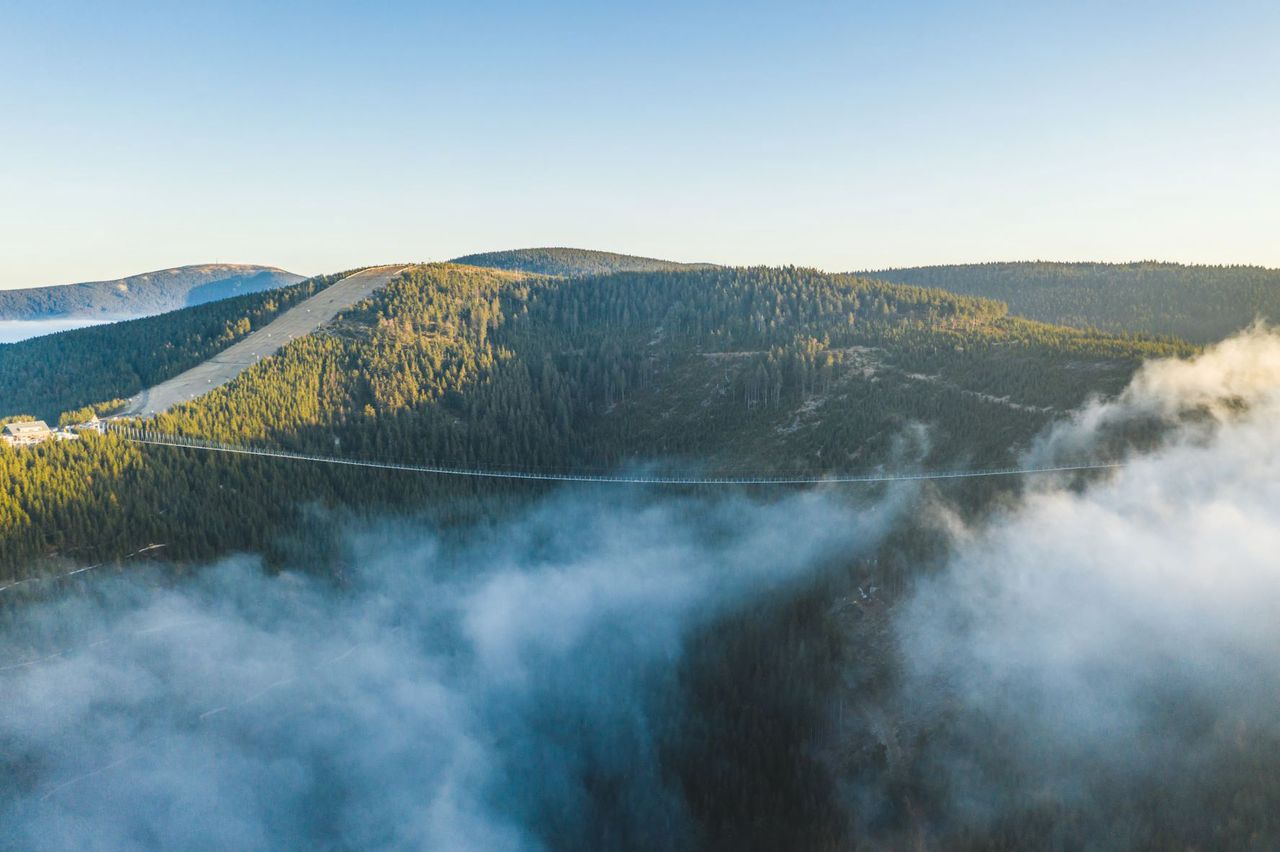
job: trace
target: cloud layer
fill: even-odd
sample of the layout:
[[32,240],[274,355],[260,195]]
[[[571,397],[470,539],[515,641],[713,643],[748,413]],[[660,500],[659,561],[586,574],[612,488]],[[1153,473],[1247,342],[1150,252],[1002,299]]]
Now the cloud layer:
[[[551,500],[515,521],[450,537],[400,528],[369,529],[352,539],[354,573],[343,586],[303,575],[266,576],[252,558],[228,560],[180,583],[133,574],[22,613],[6,632],[0,660],[0,846],[7,848],[409,848],[496,849],[690,846],[697,837],[681,791],[664,764],[663,745],[679,740],[687,711],[675,680],[690,636],[754,605],[805,588],[825,567],[874,550],[915,496],[899,491],[878,507],[854,509],[813,493],[764,504],[744,500],[603,501],[594,493]],[[1122,441],[1139,440],[1125,467],[1095,481],[1035,481],[1015,504],[968,527],[946,511],[951,553],[944,567],[915,586],[893,615],[894,650],[855,648],[854,653],[897,655],[900,676],[869,737],[904,731],[892,750],[883,784],[907,784],[936,825],[983,825],[1048,804],[1105,808],[1107,793],[1142,785],[1158,790],[1198,780],[1263,742],[1280,742],[1280,421],[1280,336],[1261,326],[1190,361],[1149,363],[1119,398],[1091,404],[1047,433],[1031,460],[1116,454]],[[1080,834],[1126,846],[1128,825],[1113,821]],[[857,707],[880,701],[869,681],[855,679]],[[1205,825],[1203,790],[1183,812]]]
[[99,584],[93,598],[71,598],[34,610],[10,631],[8,647],[29,647],[1,663],[0,741],[12,772],[0,795],[0,840],[5,848],[387,848],[496,849],[589,847],[613,840],[651,848],[675,848],[690,840],[681,802],[662,775],[656,749],[681,712],[662,685],[674,672],[688,632],[810,575],[829,560],[872,547],[889,520],[888,509],[857,513],[810,494],[765,506],[745,501],[597,505],[565,496],[521,519],[453,545],[421,532],[379,530],[356,538],[357,577],[346,589],[301,576],[267,577],[251,559],[230,560],[178,585],[118,580]]
[[1059,483],[1031,490],[1018,505],[972,530],[953,524],[954,554],[947,569],[919,588],[898,614],[897,630],[907,673],[902,702],[906,712],[946,721],[955,736],[925,756],[949,772],[952,806],[979,819],[1002,811],[1010,799],[1027,808],[1039,798],[1077,802],[1126,777],[1173,786],[1187,780],[1167,773],[1194,773],[1280,731],[1280,470],[1280,335],[1260,326],[1187,362],[1148,363],[1120,398],[1091,405],[1052,431],[1036,452],[1080,455],[1136,422],[1159,437],[1150,450],[1129,456],[1126,468],[1083,488]]

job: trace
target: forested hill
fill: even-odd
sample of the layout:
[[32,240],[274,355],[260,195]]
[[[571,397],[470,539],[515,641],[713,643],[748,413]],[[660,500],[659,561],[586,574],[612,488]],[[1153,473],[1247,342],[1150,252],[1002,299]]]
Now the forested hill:
[[0,290],[0,320],[31,320],[55,318],[126,318],[156,314],[245,294],[284,287],[302,280],[301,276],[272,267],[236,264],[206,264],[180,267],[152,272],[115,280],[9,290]]
[[580,276],[601,275],[622,272],[653,272],[704,269],[714,266],[706,263],[682,263],[615,253],[562,247],[547,247],[474,254],[456,258],[454,263],[491,268],[560,276]]
[[[223,387],[157,418],[151,427],[173,433],[377,460],[510,469],[605,470],[641,463],[712,473],[819,473],[893,467],[1007,464],[1056,413],[1123,386],[1143,357],[1188,352],[1182,346],[1052,326],[1008,316],[1003,303],[799,268],[712,269],[555,279],[446,263],[415,267],[320,331],[294,342]],[[173,558],[206,557],[226,550],[283,547],[282,531],[301,529],[309,506],[326,505],[361,512],[407,511],[461,513],[477,499],[530,487],[144,448],[90,435],[82,441],[0,452],[0,561],[14,569],[35,554],[109,557],[162,541]],[[319,547],[325,537],[294,534],[292,546]]]
[[998,299],[1007,303],[1013,313],[1048,322],[1111,331],[1173,336],[1198,343],[1217,341],[1261,318],[1280,322],[1280,270],[1251,266],[1190,266],[1170,263],[1140,262],[1123,264],[1024,262],[922,267],[873,271],[865,275],[892,282],[941,288],[958,293]]
[[0,346],[0,418],[24,413],[55,423],[60,413],[98,403],[124,399],[198,364],[273,320],[277,315],[349,273],[343,273],[310,279],[275,290],[252,293],[146,318],[74,330]]

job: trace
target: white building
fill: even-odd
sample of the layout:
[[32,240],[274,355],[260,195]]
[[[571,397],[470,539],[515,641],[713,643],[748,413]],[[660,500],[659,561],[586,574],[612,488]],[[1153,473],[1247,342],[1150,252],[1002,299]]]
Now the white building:
[[44,421],[26,421],[24,422],[12,422],[5,425],[3,430],[0,434],[0,439],[12,446],[30,446],[53,438],[53,433]]
[[70,427],[76,432],[82,432],[91,431],[100,434],[105,434],[106,430],[106,424],[95,413],[90,419],[84,423]]

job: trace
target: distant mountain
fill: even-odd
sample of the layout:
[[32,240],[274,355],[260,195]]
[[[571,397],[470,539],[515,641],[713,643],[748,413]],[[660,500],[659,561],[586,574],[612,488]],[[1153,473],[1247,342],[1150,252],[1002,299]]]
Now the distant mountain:
[[862,274],[889,282],[939,288],[957,293],[997,299],[1007,303],[1012,313],[1055,324],[1095,328],[1114,333],[1138,333],[1173,336],[1199,343],[1214,342],[1251,323],[1257,317],[1280,322],[1280,270],[1253,266],[1193,266],[1148,261],[1122,264],[1025,262],[938,266],[869,271]]
[[561,247],[543,247],[474,254],[456,258],[451,262],[488,268],[519,271],[560,276],[583,276],[630,272],[686,271],[713,268],[716,264],[704,263],[683,263],[607,252]]
[[301,281],[303,277],[277,268],[242,264],[207,264],[180,267],[141,274],[122,279],[0,291],[0,320],[33,320],[61,318],[120,319],[156,314],[245,294],[280,288]]

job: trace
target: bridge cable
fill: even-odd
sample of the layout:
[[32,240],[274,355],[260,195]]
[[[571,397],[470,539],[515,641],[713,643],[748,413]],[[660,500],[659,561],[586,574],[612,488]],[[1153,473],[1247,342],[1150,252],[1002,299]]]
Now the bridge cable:
[[131,443],[255,457],[274,458],[325,464],[460,477],[533,481],[680,486],[732,486],[811,485],[851,483],[878,483],[1058,474],[1108,470],[1123,467],[1122,462],[1096,462],[1045,466],[887,472],[834,473],[825,475],[771,476],[767,475],[705,476],[623,473],[602,474],[488,469],[375,461],[309,454],[279,449],[264,449],[191,438],[114,429]]

